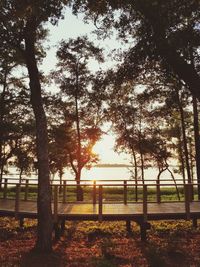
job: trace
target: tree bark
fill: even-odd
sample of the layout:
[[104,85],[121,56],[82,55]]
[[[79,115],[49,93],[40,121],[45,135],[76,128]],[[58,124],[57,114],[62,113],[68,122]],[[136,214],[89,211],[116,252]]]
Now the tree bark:
[[53,227],[51,204],[51,198],[50,175],[49,167],[48,150],[48,146],[47,123],[45,113],[43,106],[41,94],[41,87],[35,54],[35,46],[36,24],[36,20],[33,15],[27,22],[25,34],[25,54],[26,64],[28,71],[30,83],[31,97],[31,102],[33,109],[35,117],[36,123],[36,144],[38,164],[38,193],[37,204],[38,220],[37,239],[35,249],[41,252],[47,252],[52,250],[52,231]]
[[81,176],[81,170],[83,169],[78,169],[78,167],[74,165],[73,159],[71,154],[69,154],[70,162],[72,168],[75,174],[75,180],[77,185],[77,189],[76,194],[77,201],[83,201],[83,192],[82,188],[80,184]]
[[80,184],[81,176],[81,171],[79,170],[76,175],[77,190],[77,201],[83,201],[83,189]]
[[193,154],[194,150],[193,152],[193,145],[192,141],[194,140],[189,139],[189,154],[190,164],[191,176],[192,184],[194,181],[194,166],[195,164],[194,165],[195,160]]
[[181,133],[181,129],[179,128],[180,129],[179,132],[178,140],[179,138],[178,143],[178,147],[181,166],[181,170],[183,177],[183,181],[184,185],[186,183],[185,170],[185,163],[182,147]]
[[19,178],[19,182],[21,185],[22,181],[23,168],[20,168]]
[[62,193],[62,182],[63,178],[62,180],[63,176],[63,169],[62,166],[59,170],[59,178],[60,182],[59,193]]
[[195,145],[195,149],[196,167],[197,176],[198,188],[198,198],[200,201],[200,145],[199,128],[199,121],[198,114],[197,101],[196,97],[193,96],[192,100],[193,104],[193,117],[194,131]]
[[139,146],[140,160],[141,164],[140,169],[141,167],[141,174],[142,182],[144,185],[144,159],[142,150],[141,146],[141,142],[140,133],[139,135]]
[[0,167],[1,171],[0,176],[0,187],[1,189],[3,176],[4,165],[5,161],[4,162],[3,148],[4,144],[3,137],[3,123],[5,112],[5,97],[7,86],[7,79],[8,71],[9,70],[5,69],[3,80],[3,88],[2,92],[0,96]]
[[131,147],[132,154],[134,161],[134,177],[135,181],[136,181],[138,177],[138,173],[137,168],[138,168],[137,163],[136,155],[133,147]]
[[[197,98],[194,96],[192,97],[193,113],[193,119],[194,131],[195,149],[196,170],[197,178],[198,187],[197,185],[198,197],[199,201],[200,199],[200,145],[199,128],[199,119],[197,102]],[[191,45],[189,48],[189,52],[190,56],[191,64],[194,70],[195,70],[195,63],[193,47]],[[191,157],[192,159],[192,154]]]
[[0,188],[2,188],[3,177],[4,169],[4,164],[3,161],[0,167]]
[[192,183],[190,168],[189,160],[189,156],[187,144],[186,131],[185,126],[184,113],[181,101],[179,95],[178,89],[176,89],[177,99],[180,113],[181,119],[181,123],[183,139],[184,150],[185,154],[186,166],[187,173],[188,183]]
[[75,104],[76,120],[77,138],[78,147],[77,152],[77,170],[76,174],[77,190],[77,201],[83,201],[83,191],[81,185],[80,186],[81,174],[82,167],[81,152],[82,148],[81,143],[80,123],[79,114],[78,95],[79,91],[79,66],[77,62],[76,79],[76,85],[75,100]]
[[167,165],[167,169],[169,173],[170,173],[175,185],[176,190],[178,198],[179,202],[180,200],[180,196],[178,188],[175,177],[174,176],[172,172],[169,168],[168,163]]
[[142,144],[141,146],[142,141],[141,134],[142,136],[141,121],[141,116],[140,118],[140,128],[138,133],[139,149],[140,156],[141,166],[141,175],[143,185],[144,183],[144,157],[142,149]]

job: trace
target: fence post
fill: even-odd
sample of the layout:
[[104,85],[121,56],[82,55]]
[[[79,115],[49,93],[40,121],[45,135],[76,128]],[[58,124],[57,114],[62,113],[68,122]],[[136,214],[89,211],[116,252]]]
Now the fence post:
[[28,199],[28,190],[29,184],[29,180],[28,179],[26,180],[25,191],[24,200],[27,201]]
[[100,222],[102,221],[102,217],[103,203],[102,204],[103,200],[102,198],[103,194],[103,191],[102,193],[103,189],[103,186],[101,185],[99,185],[99,211],[98,218]]
[[58,212],[58,185],[54,185],[54,222],[57,222]]
[[190,197],[191,199],[190,192],[190,184],[185,184],[184,187],[185,201],[185,205],[186,219],[189,220],[190,218],[190,199],[191,201]]
[[143,185],[143,222],[146,223],[147,221],[147,185]]
[[19,211],[20,197],[20,184],[16,184],[16,194],[15,198],[16,196],[15,201],[15,217],[17,220]]
[[194,190],[192,182],[191,184],[190,182],[188,190],[189,200],[191,203],[194,199]]
[[161,201],[160,188],[160,181],[158,178],[156,186],[157,188],[157,203],[160,203]]
[[63,183],[64,183],[63,188],[63,203],[66,203],[66,180],[64,180]]
[[93,184],[93,192],[92,190],[93,194],[93,204],[96,204],[96,182],[94,179]]
[[137,181],[137,177],[135,180],[135,200],[137,203],[138,199],[138,190]]
[[7,186],[8,180],[9,179],[5,178],[4,183],[4,187],[3,198],[6,199],[7,197]]
[[127,205],[127,181],[124,181],[124,204]]
[[147,237],[147,231],[148,227],[147,218],[147,185],[143,184],[143,220],[140,224],[141,238],[142,241],[146,241]]
[[193,184],[190,184],[189,188],[188,186],[188,197],[190,202],[192,202],[194,199],[194,195]]

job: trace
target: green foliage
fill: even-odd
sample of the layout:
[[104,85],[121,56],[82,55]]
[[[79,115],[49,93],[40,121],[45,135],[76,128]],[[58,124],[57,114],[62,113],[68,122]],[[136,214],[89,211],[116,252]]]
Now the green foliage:
[[[109,187],[103,189],[103,201],[116,201],[120,203],[124,201],[123,192],[123,188]],[[171,187],[163,188],[161,186],[161,201],[179,201],[176,189]],[[77,191],[76,186],[67,186],[66,197],[67,202],[72,202],[76,201],[76,195]],[[82,186],[83,193],[84,197],[84,201],[92,201],[92,189],[87,187]],[[131,187],[127,189],[127,200],[131,202],[136,202],[135,189]],[[28,198],[33,199],[37,199],[37,186],[30,185],[28,191]],[[148,201],[153,202],[157,201],[156,194],[157,193],[155,188],[150,188],[152,189],[148,189]],[[8,187],[7,192],[7,198],[15,198],[16,186],[11,186],[13,187]],[[143,202],[143,194],[142,189],[138,188],[137,194],[138,202]],[[179,187],[180,200],[184,201],[184,188]],[[21,199],[23,199],[25,191],[25,185],[21,189]],[[59,199],[62,203],[63,199],[62,190],[59,194]],[[195,187],[194,192],[194,199],[197,200],[197,190]],[[3,197],[3,193],[4,189],[2,188],[0,192],[0,197]],[[92,231],[96,229],[87,229]],[[98,190],[97,192],[97,200],[98,198]]]
[[16,78],[14,72],[16,70],[17,64],[8,61],[5,67],[2,63],[2,68],[0,72],[2,75],[1,83],[2,89],[0,96],[0,127],[1,131],[0,144],[0,156],[1,176],[4,171],[6,166],[10,165],[14,165],[20,170],[21,174],[25,172],[29,172],[33,168],[34,154],[35,146],[34,148],[33,142],[34,128],[33,115],[28,105],[29,101],[29,93],[26,87],[22,77]]
[[[185,123],[187,127],[188,140],[182,140],[180,128],[180,116],[176,116],[180,105],[186,109],[190,104],[187,89],[191,91],[193,95],[200,97],[198,88],[200,83],[199,72],[199,56],[200,34],[198,24],[200,17],[199,1],[150,1],[143,0],[127,1],[94,1],[89,0],[81,1],[71,1],[74,13],[83,12],[86,20],[93,19],[98,27],[98,36],[107,35],[108,29],[115,29],[118,33],[118,37],[125,42],[130,42],[130,49],[121,54],[123,60],[119,61],[117,72],[110,71],[107,78],[113,81],[108,85],[109,91],[112,83],[112,93],[109,93],[109,107],[108,118],[112,120],[117,137],[117,148],[132,154],[134,169],[133,177],[137,180],[139,164],[141,168],[141,175],[143,179],[143,168],[153,160],[161,171],[168,166],[168,161],[174,151],[174,157],[178,157],[180,161],[180,172],[184,176],[184,159],[188,165],[187,148],[186,142],[193,139],[188,121],[188,110],[184,110]],[[184,143],[186,161],[180,150]],[[193,162],[194,152],[191,148],[190,159]],[[134,91],[138,92],[138,88],[144,92],[135,96]],[[180,94],[180,104],[177,98],[177,89]],[[176,141],[174,145],[173,134],[175,134]],[[163,120],[158,127],[158,120]]]
[[[68,140],[65,140],[66,144],[66,150],[72,169],[75,173],[77,181],[78,179],[79,181],[82,168],[85,166],[90,167],[92,163],[97,162],[98,158],[92,151],[94,144],[99,140],[102,133],[100,128],[101,118],[101,103],[96,104],[94,98],[95,93],[94,86],[96,77],[90,70],[88,66],[89,60],[94,59],[100,62],[103,62],[103,57],[102,50],[97,47],[85,37],[79,37],[75,40],[71,39],[61,42],[57,52],[58,62],[56,71],[51,74],[60,88],[63,97],[62,104],[63,105],[64,119],[63,125],[57,126],[65,128],[63,132],[66,136]],[[63,138],[60,142],[64,142]]]

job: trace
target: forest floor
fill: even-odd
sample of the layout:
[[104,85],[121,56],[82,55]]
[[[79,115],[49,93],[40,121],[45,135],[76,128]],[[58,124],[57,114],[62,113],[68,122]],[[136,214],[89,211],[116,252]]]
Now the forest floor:
[[116,266],[127,267],[145,267],[149,266],[156,267],[200,267],[200,228],[193,229],[191,222],[183,221],[168,221],[152,222],[152,228],[148,233],[148,241],[144,243],[140,241],[140,235],[138,226],[132,222],[132,233],[127,235],[125,222],[67,222],[64,236],[58,242],[54,243],[54,252],[50,254],[44,255],[37,254],[31,250],[34,246],[36,234],[36,221],[26,219],[23,229],[18,227],[18,222],[10,218],[0,218],[0,267],[18,266],[29,267],[84,267],[112,267]]

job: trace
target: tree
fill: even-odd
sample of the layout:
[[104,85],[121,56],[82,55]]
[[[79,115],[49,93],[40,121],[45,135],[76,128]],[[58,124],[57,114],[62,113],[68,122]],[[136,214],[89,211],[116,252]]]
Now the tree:
[[[103,24],[109,26],[115,26],[122,38],[127,39],[127,33],[131,33],[135,40],[135,44],[126,55],[123,66],[119,70],[118,74],[125,79],[133,79],[138,75],[142,73],[141,69],[147,66],[152,66],[152,62],[160,65],[166,69],[166,72],[173,73],[178,81],[184,83],[184,88],[190,90],[195,98],[195,96],[199,97],[199,92],[198,88],[199,80],[198,67],[196,69],[192,62],[191,47],[195,47],[195,62],[198,66],[199,51],[199,29],[197,25],[199,18],[199,1],[183,1],[179,2],[175,1],[166,2],[162,1],[143,1],[126,1],[122,4],[119,2],[108,1],[106,2],[110,4],[111,9],[117,9],[121,15],[116,18],[111,17],[109,12],[107,12],[107,20],[103,20]],[[196,161],[198,181],[199,181],[198,169],[199,169],[198,141],[197,116],[197,112],[194,120],[195,132],[195,138],[197,146],[196,153]],[[185,150],[187,171],[189,177],[188,181],[191,182],[190,168],[189,163],[189,158],[187,150],[185,131],[183,127],[184,146]],[[105,6],[101,13],[105,14],[108,10]],[[184,126],[183,121],[182,115],[182,126]],[[103,14],[99,13],[99,17]]]
[[[125,151],[133,157],[133,178],[137,184],[139,178],[145,183],[144,169],[150,166],[158,168],[157,183],[159,186],[161,174],[166,171],[170,173],[171,178],[172,178],[176,188],[178,198],[180,199],[178,188],[176,182],[175,177],[169,165],[169,161],[174,160],[173,149],[173,142],[171,141],[172,137],[169,133],[170,126],[167,123],[168,118],[164,118],[168,112],[169,115],[169,107],[164,102],[165,97],[159,97],[160,101],[156,104],[157,98],[152,97],[152,93],[155,97],[155,92],[143,88],[143,92],[137,92],[137,89],[132,85],[123,83],[123,85],[116,87],[114,85],[108,98],[110,108],[108,112],[108,117],[112,120],[112,124],[117,137],[116,146],[119,151]],[[140,177],[139,175],[138,168],[140,168],[141,172]],[[137,187],[136,189],[136,201],[137,199]],[[164,109],[166,109],[164,117]],[[156,106],[160,105],[160,108]],[[163,93],[158,91],[160,94]]]
[[[73,0],[71,2],[75,15],[79,12],[84,12],[86,19],[92,19],[97,26],[98,24],[99,33],[105,35],[111,27],[115,27],[119,33],[119,36],[126,40],[131,37],[135,38],[133,44],[131,51],[134,51],[135,48],[140,47],[140,52],[147,55],[152,61],[158,57],[164,59],[180,79],[184,81],[193,95],[200,99],[200,94],[197,86],[200,84],[200,78],[197,72],[187,60],[183,56],[180,50],[174,45],[173,38],[177,31],[192,20],[196,22],[192,25],[194,30],[199,31],[197,25],[200,14],[200,4],[198,0],[186,1],[188,0],[179,1],[173,0],[169,1],[159,0],[152,1],[144,0],[136,0],[132,1],[128,0],[122,2],[119,0],[115,1],[111,0],[101,1],[83,0],[85,1]],[[134,67],[134,62],[131,61],[131,52],[130,57],[126,57],[128,70],[127,68],[125,72],[133,75],[132,66]]]
[[[0,181],[2,182],[3,175],[5,171],[5,167],[7,167],[9,163],[13,163],[13,157],[17,155],[17,151],[19,153],[22,147],[23,139],[25,140],[28,136],[30,137],[33,135],[29,132],[34,128],[30,126],[32,117],[32,113],[27,105],[29,102],[29,96],[26,90],[23,86],[20,78],[15,78],[11,72],[7,76],[6,91],[5,89],[5,85],[2,89],[1,96],[1,118],[0,122],[1,128],[0,146],[1,150],[0,165],[1,166]],[[28,143],[28,140],[25,141]]]
[[[13,99],[13,93],[10,92],[10,86],[8,85],[13,85],[12,76],[12,72],[15,68],[17,64],[13,62],[13,59],[14,55],[12,54],[13,55],[3,57],[2,55],[1,57],[0,70],[0,85],[1,89],[0,98],[0,184],[1,186],[4,169],[4,168],[7,163],[8,159],[12,156],[14,146],[13,139],[13,131],[15,123],[16,123],[14,118],[11,120],[10,112],[12,116],[16,118],[13,112],[15,108],[11,100]],[[3,50],[7,53],[8,52],[7,48],[3,45],[1,53]]]
[[2,43],[9,47],[11,51],[14,50],[20,53],[23,58],[28,71],[29,79],[30,82],[31,100],[36,122],[36,142],[38,165],[38,232],[36,245],[35,247],[40,251],[51,251],[52,247],[52,223],[51,200],[51,191],[49,177],[48,143],[47,127],[46,120],[41,94],[41,90],[40,75],[38,69],[38,65],[39,53],[36,52],[36,46],[37,40],[45,37],[45,32],[42,24],[49,20],[55,24],[62,15],[62,9],[65,2],[64,0],[54,1],[30,1],[26,0],[22,1],[16,1],[12,0],[6,1],[2,0],[0,4],[1,11],[0,16],[0,24],[1,28],[0,35]]
[[[95,45],[86,38],[88,37],[79,37],[74,40],[62,41],[57,52],[58,61],[58,70],[53,75],[56,81],[59,85],[64,98],[66,98],[66,119],[72,122],[72,130],[70,136],[70,142],[68,142],[68,153],[71,166],[75,174],[75,178],[78,185],[80,184],[82,168],[92,163],[97,161],[96,155],[92,152],[92,148],[100,137],[101,131],[98,124],[101,122],[100,115],[100,110],[101,106],[98,106],[95,102],[93,96],[95,94],[94,90],[95,76],[90,70],[88,66],[89,60],[94,59],[101,63],[103,60],[102,50],[94,46]],[[77,200],[82,200],[83,199],[81,187],[77,186]]]
[[[19,181],[21,184],[22,176],[23,174],[30,175],[30,174],[35,168],[34,164],[36,156],[35,137],[35,125],[33,115],[28,105],[29,101],[27,97],[29,97],[29,94],[23,90],[19,95],[18,99],[19,99],[21,103],[14,102],[18,105],[17,112],[17,116],[16,121],[17,127],[14,129],[18,131],[14,134],[18,136],[16,146],[13,152],[12,159],[10,164],[16,166],[19,171]],[[22,97],[23,93],[26,96]]]
[[52,127],[50,131],[50,142],[49,147],[50,169],[53,174],[58,173],[60,181],[60,184],[62,184],[62,178],[64,173],[64,169],[65,167],[69,167],[70,162],[69,159],[69,152],[68,147],[70,146],[71,138],[70,139],[71,131],[70,132],[71,127],[67,124],[67,120],[66,122]]
[[146,157],[146,134],[145,117],[146,113],[139,103],[137,103],[137,98],[135,94],[131,92],[131,87],[130,92],[127,96],[123,88],[120,94],[120,88],[115,88],[113,93],[109,96],[109,104],[110,108],[108,114],[109,120],[111,119],[115,134],[117,134],[116,147],[119,150],[124,150],[129,153],[133,158],[134,176],[134,180],[141,179],[144,184],[145,177],[144,174],[144,169],[148,166],[148,161]]

